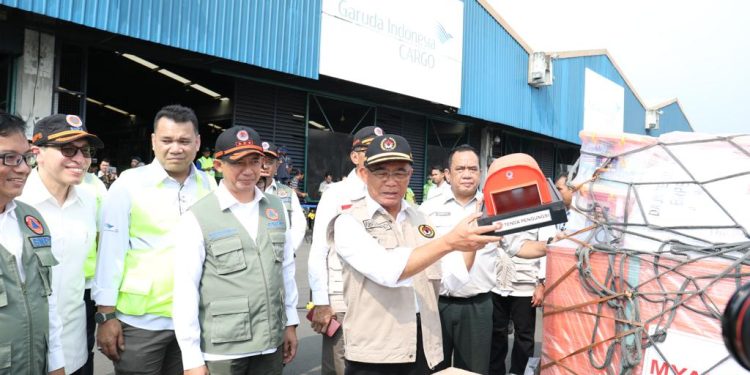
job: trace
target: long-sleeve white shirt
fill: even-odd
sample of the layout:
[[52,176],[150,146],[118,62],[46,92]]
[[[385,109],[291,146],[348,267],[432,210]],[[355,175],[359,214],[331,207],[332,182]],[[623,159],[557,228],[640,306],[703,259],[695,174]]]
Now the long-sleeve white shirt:
[[[21,262],[23,251],[23,237],[18,223],[18,219],[15,213],[16,203],[11,200],[5,207],[5,211],[0,213],[0,244],[14,255],[21,280],[25,282],[25,272],[22,266]],[[57,294],[56,290],[57,288],[53,271],[52,276],[52,293],[48,298],[49,329],[48,344],[48,371],[53,371],[65,366],[65,358],[61,339],[63,327],[62,322],[58,314],[57,305]],[[52,237],[52,245],[55,246],[55,239]]]
[[327,260],[329,249],[327,242],[327,229],[331,220],[342,211],[343,206],[350,205],[352,200],[363,197],[366,193],[366,186],[356,173],[356,170],[352,170],[346,180],[332,184],[323,194],[317,206],[308,261],[308,273],[309,283],[312,293],[312,297],[314,305],[329,305],[328,273]]
[[65,360],[65,373],[73,373],[84,365],[88,359],[86,331],[86,318],[83,298],[85,286],[84,264],[89,250],[95,242],[97,229],[96,220],[96,197],[78,186],[70,186],[65,202],[61,206],[43,184],[37,169],[34,169],[29,176],[22,195],[17,199],[36,208],[43,217],[48,226],[53,239],[52,251],[59,264],[52,268],[53,289],[57,297],[56,303],[59,316],[62,320],[62,341]]
[[[307,222],[299,200],[296,194],[291,194],[291,230],[291,243],[295,253],[303,241],[307,228]],[[274,178],[271,184],[266,188],[265,192],[278,196],[278,183]]]
[[[399,281],[400,277],[414,248],[398,247],[391,249],[386,249],[373,237],[366,230],[360,221],[350,214],[344,213],[337,218],[334,225],[334,240],[336,251],[346,263],[372,281],[386,287],[403,287],[412,285],[412,277]],[[384,208],[371,198],[369,194],[365,197],[368,217],[372,217],[377,211],[385,212]],[[407,218],[408,203],[402,199],[401,208],[395,219],[395,226],[400,227]]]
[[[131,196],[141,193],[144,187],[162,184],[162,188],[168,190],[172,197],[168,204],[183,215],[197,199],[199,191],[194,175],[198,173],[202,174],[202,179],[214,187],[215,180],[191,164],[189,176],[182,185],[168,175],[156,158],[152,163],[142,167],[127,170],[113,183],[104,200],[101,212],[101,228],[96,273],[93,289],[93,298],[99,306],[116,306],[119,290],[123,277],[125,254],[132,248],[149,248],[161,245],[146,242],[141,238],[129,236],[131,201]],[[123,314],[118,312],[117,317],[123,322],[142,329],[153,330],[173,329],[172,318],[148,314],[137,316]],[[162,244],[173,239],[169,236],[164,236]]]
[[[504,237],[505,249],[498,247],[498,258],[496,270],[496,285],[493,287],[492,292],[504,296],[529,297],[533,295],[537,280],[545,278],[546,270],[546,257],[531,259],[527,259],[519,258],[515,256],[527,241],[537,241],[540,237],[540,231],[545,232],[547,227],[511,234]],[[541,240],[546,241],[547,235]],[[500,254],[502,250],[507,254]],[[554,226],[548,227],[554,229]],[[554,236],[554,230],[551,232]]]
[[[454,297],[471,297],[483,293],[489,292],[495,285],[495,263],[497,255],[496,244],[489,244],[484,248],[477,251],[473,265],[469,271],[466,266],[463,253],[455,251],[448,254],[441,258],[442,277],[440,291],[440,295]],[[467,204],[463,205],[456,200],[452,190],[448,189],[426,201],[420,206],[419,210],[426,215],[435,228],[437,236],[443,236],[452,230],[459,222],[477,211],[477,202],[482,202],[482,193],[477,191],[472,199]]]
[[[200,345],[200,335],[201,329],[198,316],[200,298],[199,291],[206,252],[201,229],[192,212],[188,212],[183,216],[174,233],[176,246],[175,269],[175,281],[173,301],[173,318],[176,336],[182,352],[183,368],[189,369],[201,366],[208,360],[213,361],[239,358],[276,352],[276,348],[268,348],[262,352],[244,353],[233,355],[225,355],[201,352]],[[261,190],[255,187],[255,197],[251,202],[241,203],[228,191],[222,181],[216,192],[221,210],[228,208],[254,241],[257,237],[259,218],[259,201],[264,198]],[[284,257],[282,268],[285,293],[285,308],[288,326],[300,324],[296,310],[298,295],[295,279],[295,271],[294,250],[291,239],[291,232],[288,228],[285,234]]]

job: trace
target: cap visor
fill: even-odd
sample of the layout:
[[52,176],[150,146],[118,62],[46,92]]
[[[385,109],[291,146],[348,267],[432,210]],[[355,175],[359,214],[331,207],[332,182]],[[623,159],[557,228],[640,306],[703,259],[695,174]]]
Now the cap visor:
[[92,134],[85,132],[76,133],[63,137],[57,138],[51,141],[45,142],[45,144],[53,144],[58,145],[70,143],[77,140],[85,138],[89,141],[90,145],[98,149],[104,148],[104,143],[96,136]]
[[263,151],[259,151],[254,149],[242,149],[244,150],[239,150],[235,152],[228,155],[228,158],[233,161],[235,161],[252,154],[264,155]]
[[393,153],[386,153],[373,156],[369,158],[365,161],[365,165],[368,166],[390,161],[405,161],[413,164],[413,160],[410,155],[402,153]]

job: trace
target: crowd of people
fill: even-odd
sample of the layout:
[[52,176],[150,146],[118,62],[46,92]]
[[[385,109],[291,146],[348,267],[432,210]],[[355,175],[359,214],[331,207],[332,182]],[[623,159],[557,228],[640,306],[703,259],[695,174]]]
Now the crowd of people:
[[[34,123],[30,142],[23,119],[0,112],[0,288],[0,365],[11,374],[93,374],[93,349],[97,349],[113,362],[116,374],[278,374],[297,354],[298,299],[295,256],[308,228],[301,203],[307,195],[301,188],[303,172],[293,167],[285,149],[263,139],[250,127],[234,126],[220,134],[214,145],[201,145],[196,115],[190,108],[170,104],[156,113],[151,138],[154,160],[147,164],[137,157],[119,175],[107,158],[99,161],[98,170],[90,169],[103,143],[76,115],[54,114]],[[308,316],[313,329],[322,335],[322,374],[427,374],[454,367],[480,374],[505,374],[509,321],[516,331],[509,373],[522,374],[534,349],[535,308],[544,302],[544,253],[557,233],[538,230],[500,237],[494,234],[499,225],[476,225],[482,213],[479,156],[471,146],[461,145],[450,151],[445,168],[435,165],[430,174],[432,184],[421,207],[408,200],[414,160],[409,143],[402,137],[368,125],[355,133],[349,158],[355,166],[344,180],[334,183],[329,172],[317,190],[322,195],[317,207],[307,268],[314,307]],[[569,206],[571,193],[563,179],[556,184]]]

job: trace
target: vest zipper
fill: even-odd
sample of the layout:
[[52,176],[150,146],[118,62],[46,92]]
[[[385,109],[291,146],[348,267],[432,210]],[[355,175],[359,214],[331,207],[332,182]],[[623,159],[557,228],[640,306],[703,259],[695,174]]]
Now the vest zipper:
[[23,298],[23,303],[27,314],[28,324],[29,330],[28,328],[27,342],[30,352],[28,365],[30,369],[33,368],[35,361],[34,355],[33,338],[33,319],[32,315],[31,310],[28,303],[28,291],[26,287],[26,283],[21,281],[20,275],[15,267],[15,256],[12,256],[14,263],[11,268],[16,275],[16,280],[22,292]]
[[272,308],[269,291],[268,284],[264,267],[260,252],[261,250],[257,236],[256,235],[255,243],[257,251],[256,253],[258,258],[259,263],[262,275],[266,293],[267,305],[266,305],[268,321],[268,336],[270,340],[272,338],[271,323],[271,308]]

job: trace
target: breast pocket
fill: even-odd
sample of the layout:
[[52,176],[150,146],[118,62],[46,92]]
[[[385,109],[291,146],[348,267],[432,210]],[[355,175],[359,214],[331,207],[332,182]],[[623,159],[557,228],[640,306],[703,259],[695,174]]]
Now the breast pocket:
[[233,236],[214,240],[210,245],[210,249],[211,253],[215,259],[217,274],[227,274],[246,269],[247,267],[241,240],[238,236]]
[[209,311],[212,317],[211,336],[211,342],[215,344],[233,342],[246,341],[252,339],[252,330],[249,309],[249,302],[247,297],[234,297],[224,299],[216,300],[210,303]]
[[35,254],[37,258],[38,262],[39,275],[43,285],[42,296],[50,296],[52,292],[51,283],[51,268],[58,264],[58,263],[51,250],[48,246],[41,248],[35,249]]
[[285,234],[285,232],[281,231],[272,231],[268,233],[272,244],[274,252],[275,260],[278,262],[283,262],[284,258]]

